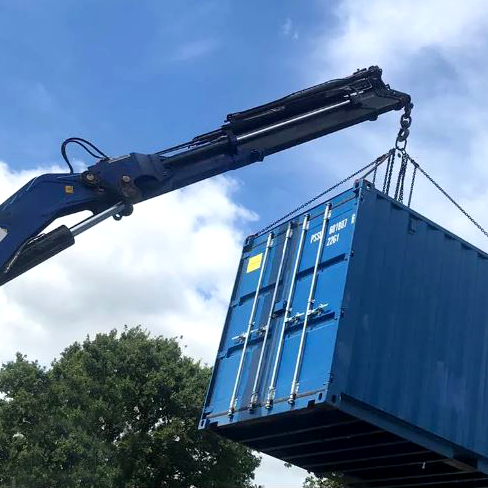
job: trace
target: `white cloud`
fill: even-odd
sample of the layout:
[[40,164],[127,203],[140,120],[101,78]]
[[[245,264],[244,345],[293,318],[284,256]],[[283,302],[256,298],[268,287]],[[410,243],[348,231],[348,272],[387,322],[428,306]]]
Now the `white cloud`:
[[[107,222],[79,238],[77,245],[10,284],[0,289],[0,309],[2,313],[2,341],[0,345],[0,360],[8,359],[18,349],[47,361],[74,339],[82,339],[85,334],[128,324],[142,323],[156,333],[184,336],[190,354],[213,361],[241,248],[240,223],[252,216],[232,202],[232,183],[222,178],[136,206],[134,215],[120,222]],[[481,62],[488,47],[488,13],[482,0],[393,2],[386,0],[371,0],[365,10],[362,0],[342,0],[335,11],[336,26],[324,19],[321,35],[315,39],[315,50],[312,58],[304,57],[297,71],[309,73],[305,84],[347,75],[357,68],[377,64],[385,70],[384,79],[397,89],[411,92],[414,98],[413,125],[409,148],[414,156],[487,227],[486,208],[488,201],[488,145],[488,97],[485,88],[488,83],[488,68]],[[398,128],[398,113],[302,148],[302,159],[324,165],[324,159],[338,164],[328,166],[328,172],[340,178],[390,146]],[[420,178],[413,207],[486,250],[486,240],[463,216]],[[300,486],[303,475],[299,470],[285,471],[280,462],[266,458],[256,480],[268,486]],[[217,46],[211,41],[196,41],[181,45],[174,59],[184,61],[207,55]],[[0,165],[0,195],[6,195],[30,175],[14,173]],[[292,36],[295,31],[292,19],[287,19],[282,27],[282,35]],[[341,142],[332,156],[330,150],[332,140]]]
[[[168,336],[183,335],[188,353],[212,364],[218,343],[244,236],[240,230],[244,222],[254,218],[253,214],[232,202],[231,196],[237,184],[229,178],[219,178],[137,205],[132,216],[119,222],[107,221],[78,237],[76,245],[6,285],[0,289],[0,307],[2,311],[2,340],[0,344],[0,361],[9,360],[18,350],[47,363],[72,341],[82,339],[87,335],[121,326],[143,324],[154,333]],[[40,170],[15,172],[0,164],[0,194],[7,197]]]
[[[409,57],[419,55],[423,50],[427,54],[436,51],[450,62],[453,55],[473,56],[475,51],[484,45],[488,20],[488,13],[482,0],[468,0],[461,2],[454,0],[435,0],[427,2],[422,0],[412,0],[408,2],[392,2],[388,0],[372,0],[365,9],[362,0],[344,0],[339,3],[335,13],[338,24],[337,31],[332,33],[325,27],[322,40],[318,44],[319,54],[325,54],[329,63],[351,70],[371,64],[384,64],[388,69],[401,68],[409,61]],[[324,42],[327,46],[326,52],[323,51]]]
[[[132,216],[119,222],[107,221],[78,237],[76,245],[0,288],[2,339],[0,343],[0,363],[12,359],[18,350],[47,364],[74,340],[84,340],[86,335],[130,325],[142,324],[153,333],[168,336],[183,336],[182,344],[188,345],[184,352],[212,364],[215,357],[244,238],[241,229],[244,222],[255,219],[255,215],[231,200],[237,184],[233,179],[221,177],[137,205]],[[56,167],[17,172],[12,170],[4,163],[0,163],[0,196],[6,198],[38,173],[61,171]],[[275,476],[277,466],[284,470],[283,463],[264,455],[262,465],[256,473],[258,482],[270,488],[282,486]],[[287,476],[293,485],[301,486],[302,470],[290,469]],[[79,216],[68,220],[73,223],[79,220]]]
[[299,36],[298,31],[295,27],[293,22],[291,18],[288,17],[285,21],[281,28],[282,33],[287,37],[291,37],[293,40],[297,40]]
[[[316,82],[347,75],[359,68],[377,64],[384,69],[384,79],[397,89],[411,93],[414,104],[412,129],[408,148],[412,155],[451,193],[487,227],[488,221],[485,217],[488,200],[488,167],[485,162],[487,153],[484,142],[488,135],[488,95],[484,89],[488,82],[488,68],[480,62],[488,48],[488,13],[482,0],[450,1],[438,0],[427,2],[419,0],[393,3],[387,0],[373,0],[365,10],[362,0],[342,0],[334,10],[335,25],[331,27],[330,18],[323,20],[322,32],[315,40],[313,59],[309,59],[309,82]],[[392,146],[398,127],[398,114],[390,114],[371,124],[365,124],[335,136],[343,153],[334,153],[334,160],[345,160],[330,171],[340,178]],[[420,181],[414,196],[414,208],[481,247],[488,248],[486,238],[431,186]],[[305,149],[310,158],[322,164],[324,147],[330,147],[327,139]]]
[[292,33],[293,23],[291,19],[292,18],[287,18],[283,25],[282,26],[282,31],[285,36],[287,36],[291,34]]
[[266,488],[301,488],[304,480],[307,475],[306,471],[300,468],[294,467],[287,468],[284,462],[282,461],[267,455],[262,455],[262,464],[257,473],[259,476],[256,481]]
[[[483,63],[488,47],[488,11],[483,0],[445,0],[394,2],[387,0],[371,0],[366,7],[362,0],[340,0],[335,8],[333,26],[330,17],[330,2],[320,1],[325,13],[320,33],[313,42],[313,54],[296,67],[305,74],[304,86],[348,75],[357,69],[377,64],[384,69],[384,79],[395,88],[412,94],[414,103],[412,132],[408,148],[416,159],[487,228],[488,224],[486,213],[488,202],[488,110],[488,95],[485,88],[488,84],[488,67]],[[300,148],[300,159],[324,169],[328,176],[324,186],[334,183],[390,148],[398,130],[399,113],[381,117],[377,122],[364,124]],[[413,202],[415,209],[481,248],[488,250],[488,241],[472,224],[425,180],[418,176]],[[283,26],[283,34],[291,33],[293,23],[287,21]],[[300,487],[299,480],[290,481],[288,486]]]
[[171,57],[172,61],[188,61],[203,57],[208,55],[216,49],[219,45],[215,39],[208,38],[210,39],[203,39],[192,41],[188,41],[183,43],[177,47]]

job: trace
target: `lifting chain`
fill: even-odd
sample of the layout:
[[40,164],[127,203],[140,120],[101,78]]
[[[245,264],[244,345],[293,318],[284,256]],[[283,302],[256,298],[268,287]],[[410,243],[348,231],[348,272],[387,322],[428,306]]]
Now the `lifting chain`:
[[404,187],[406,174],[409,162],[413,167],[407,206],[410,207],[413,193],[417,170],[432,184],[467,218],[488,238],[488,232],[452,197],[407,153],[406,148],[412,121],[411,111],[414,105],[409,102],[400,118],[400,128],[395,141],[395,146],[387,152],[327,189],[296,208],[282,217],[273,222],[253,235],[255,237],[259,236],[286,220],[351,179],[370,169],[360,177],[364,178],[373,173],[373,185],[376,181],[378,167],[386,161],[386,167],[382,191],[388,195],[390,190],[392,180],[395,157],[400,159],[400,167],[395,188],[394,198],[403,204],[404,194]]
[[401,152],[405,152],[407,143],[408,137],[410,133],[410,127],[412,122],[411,111],[413,107],[413,103],[409,103],[404,107],[404,112],[401,116],[400,123],[400,127],[395,143],[395,149]]
[[419,165],[411,158],[410,157],[410,162],[412,163],[414,167],[411,179],[411,184],[410,189],[408,202],[407,206],[410,207],[412,198],[415,181],[416,176],[416,172]]
[[[411,111],[413,107],[413,103],[409,103],[405,107],[400,119],[400,128],[396,138],[393,154],[385,175],[385,182],[383,186],[383,191],[388,194],[390,186],[393,169],[395,154],[398,150],[398,156],[401,162],[395,189],[394,198],[403,204],[404,194],[404,188],[405,178],[409,160],[411,159],[406,150],[407,143],[410,132],[410,128],[412,121]],[[413,185],[410,190],[409,203],[410,207],[411,195],[413,192]]]
[[252,237],[258,237],[294,215],[300,211],[343,184],[357,176],[369,168],[374,166],[375,170],[383,162],[386,160],[390,152],[389,152],[382,155],[375,160],[369,163],[332,186],[322,192],[294,209],[257,232]]
[[390,187],[393,171],[394,162],[395,154],[395,149],[391,149],[388,153],[387,163],[386,168],[383,186],[382,192],[388,194],[389,192]]
[[467,219],[471,221],[473,225],[477,227],[487,238],[488,236],[488,231],[483,228],[460,204],[450,195],[412,158],[410,157],[410,161],[414,166],[414,172],[417,168],[429,181],[435,187],[464,215]]
[[[410,104],[405,107],[405,111],[400,120],[400,128],[395,143],[394,153],[398,151],[398,156],[401,160],[401,164],[398,175],[394,198],[403,203],[404,193],[404,184],[408,163],[412,164],[413,169],[407,206],[410,207],[412,198],[417,170],[419,170],[434,187],[441,193],[475,226],[488,238],[488,232],[445,190],[407,153],[406,147],[412,121],[411,110],[414,105]],[[385,177],[385,182],[383,188],[384,193],[388,193],[393,165],[389,160]]]
[[[343,184],[372,167],[374,168],[362,176],[363,178],[373,172],[373,184],[375,183],[378,167],[387,159],[387,166],[383,188],[383,192],[388,194],[390,188],[393,172],[394,161],[396,150],[400,151],[402,155],[402,169],[405,165],[405,172],[407,163],[405,158],[409,156],[405,150],[412,120],[411,113],[414,104],[410,103],[404,107],[404,112],[401,116],[400,125],[401,126],[396,138],[395,147],[379,157],[314,197],[300,205],[294,209],[255,233],[252,237],[258,237],[286,220]],[[400,184],[398,179],[396,188],[396,192],[401,198],[403,202],[403,190],[404,174]],[[411,194],[414,188],[411,188]]]
[[401,163],[397,178],[397,182],[395,192],[394,198],[403,204],[404,190],[404,185],[407,168],[408,163],[410,158],[405,150],[400,153]]

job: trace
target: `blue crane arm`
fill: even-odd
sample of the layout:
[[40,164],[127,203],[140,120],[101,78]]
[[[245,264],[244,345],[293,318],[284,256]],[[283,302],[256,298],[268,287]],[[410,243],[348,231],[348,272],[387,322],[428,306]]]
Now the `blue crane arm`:
[[[0,286],[73,244],[77,235],[111,216],[118,219],[131,213],[134,204],[228,171],[262,160],[269,155],[367,120],[374,120],[382,113],[403,108],[411,104],[409,95],[392,89],[382,81],[381,70],[377,67],[357,71],[347,78],[330,81],[292,94],[267,104],[242,112],[230,114],[221,128],[196,137],[187,143],[152,154],[133,153],[115,158],[103,158],[82,173],[46,174],[35,178],[0,205]],[[92,216],[69,229],[63,225],[43,235],[43,230],[58,218],[85,210],[92,211]]]

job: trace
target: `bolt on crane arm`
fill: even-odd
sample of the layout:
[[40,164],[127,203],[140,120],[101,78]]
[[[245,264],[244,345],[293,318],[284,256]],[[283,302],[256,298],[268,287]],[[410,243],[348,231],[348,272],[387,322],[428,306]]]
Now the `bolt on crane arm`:
[[[377,67],[360,70],[348,77],[320,84],[246,111],[230,114],[221,128],[199,136],[184,144],[151,154],[133,153],[115,158],[103,158],[82,173],[45,174],[35,178],[0,205],[0,286],[73,244],[75,236],[112,216],[118,219],[131,213],[134,204],[189,185],[207,178],[263,160],[267,156],[308,141],[368,120],[374,120],[381,114],[411,105],[409,95],[393,90],[381,80],[381,70]],[[64,225],[46,234],[40,233],[57,218],[85,210],[92,211],[92,216],[69,229]]]

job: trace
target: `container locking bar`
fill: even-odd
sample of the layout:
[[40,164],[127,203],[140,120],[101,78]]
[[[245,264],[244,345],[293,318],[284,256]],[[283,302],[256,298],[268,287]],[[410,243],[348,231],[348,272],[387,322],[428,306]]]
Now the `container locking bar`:
[[229,406],[228,416],[232,417],[236,409],[237,395],[241,377],[249,339],[253,325],[259,297],[259,295],[269,252],[271,247],[274,234],[271,231],[268,235],[265,252],[258,280],[256,291],[254,297],[250,316],[246,332],[237,373]]
[[299,347],[290,394],[288,401],[293,406],[299,387],[299,378],[305,345],[306,339],[306,331],[309,318],[312,314],[314,299],[318,270],[323,250],[327,225],[330,219],[332,205],[328,203],[325,210],[322,225],[320,239],[315,262],[307,305],[304,321],[302,329]]
[[252,411],[256,405],[258,400],[258,391],[262,367],[268,339],[271,322],[273,318],[276,300],[279,287],[282,277],[285,259],[289,242],[292,236],[292,223],[290,220],[285,236],[281,258],[275,284],[267,320],[264,330],[264,336],[257,368],[251,395],[250,402],[248,407],[249,411]]
[[305,238],[309,225],[310,215],[306,214],[304,218],[296,257],[289,291],[286,304],[286,308],[284,316],[274,364],[273,369],[272,376],[268,390],[268,394],[265,408],[269,409],[272,408],[276,387],[276,381],[282,353],[286,326],[292,310],[291,305],[294,294],[298,271],[301,259]]
[[297,313],[290,317],[286,319],[286,325],[290,324],[294,324],[299,322],[299,320],[300,322],[303,316],[304,318],[305,313],[301,312],[297,312]]

